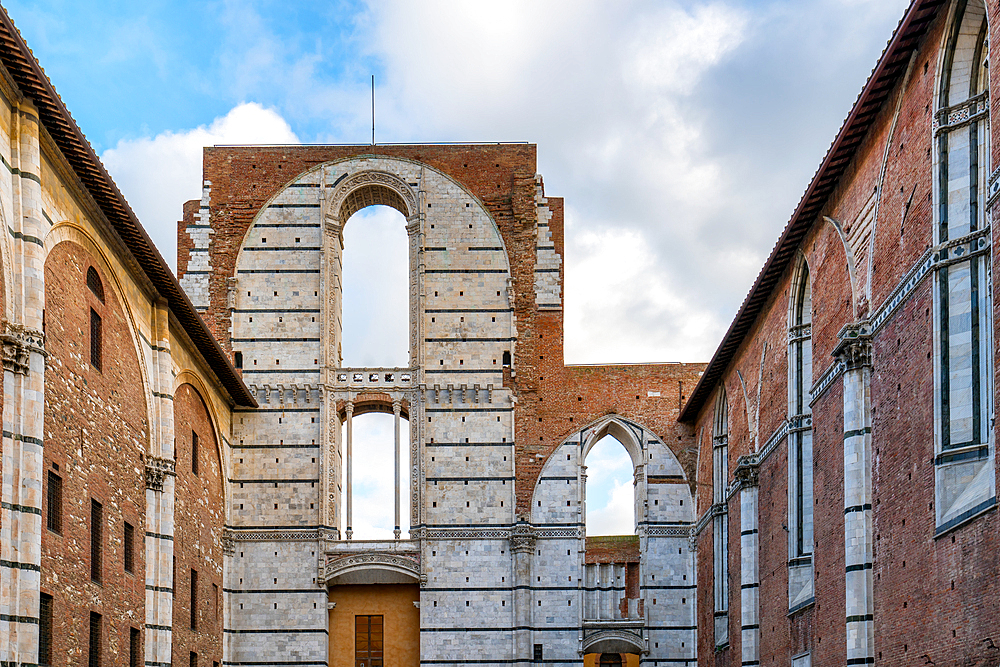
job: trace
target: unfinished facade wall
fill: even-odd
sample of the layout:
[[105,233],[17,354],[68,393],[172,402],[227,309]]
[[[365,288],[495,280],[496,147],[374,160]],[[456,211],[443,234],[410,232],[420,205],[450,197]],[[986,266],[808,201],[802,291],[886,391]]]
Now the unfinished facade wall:
[[[562,356],[562,201],[546,197],[534,165],[534,147],[526,145],[481,146],[213,148],[205,152],[205,189],[200,206],[188,205],[179,235],[181,281],[195,294],[209,295],[200,305],[262,407],[237,413],[231,453],[233,492],[228,509],[234,547],[230,572],[228,661],[268,661],[293,649],[299,660],[325,660],[354,650],[354,638],[328,629],[347,627],[348,604],[325,609],[341,585],[420,583],[420,660],[441,663],[531,661],[540,650],[546,661],[569,662],[616,633],[631,633],[631,651],[673,659],[693,657],[694,572],[686,532],[693,518],[689,469],[694,459],[688,430],[675,424],[685,386],[694,386],[700,366],[564,367]],[[409,239],[410,363],[406,368],[342,368],[341,267],[343,227],[354,212],[373,203],[390,206],[403,214]],[[582,479],[586,451],[607,415],[619,415],[637,435],[632,439],[640,523],[622,530],[641,535],[644,609],[612,619],[587,619],[584,610]],[[400,508],[410,513],[410,540],[354,540],[349,490],[341,485],[342,471],[350,467],[352,418],[371,410],[396,414],[410,423],[412,497]]]

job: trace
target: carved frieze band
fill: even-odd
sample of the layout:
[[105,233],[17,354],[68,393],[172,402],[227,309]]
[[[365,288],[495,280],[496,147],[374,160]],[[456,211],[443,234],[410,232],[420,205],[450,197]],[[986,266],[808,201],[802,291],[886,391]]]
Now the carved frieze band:
[[269,541],[273,542],[286,541],[316,541],[320,539],[320,530],[316,529],[286,530],[261,530],[233,528],[229,528],[224,531],[235,542]]

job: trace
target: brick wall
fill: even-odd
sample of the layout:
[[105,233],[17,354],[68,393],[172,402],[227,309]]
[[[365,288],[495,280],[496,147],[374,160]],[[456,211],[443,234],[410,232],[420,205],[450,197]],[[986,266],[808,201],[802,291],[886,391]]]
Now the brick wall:
[[[86,664],[90,612],[101,613],[104,619],[104,664],[127,664],[130,628],[144,629],[145,571],[143,542],[146,502],[143,458],[148,439],[147,415],[138,360],[122,306],[107,276],[82,247],[68,242],[55,246],[45,263],[46,392],[44,468],[62,477],[62,534],[44,529],[47,504],[43,508],[42,565],[41,591],[53,596],[54,628],[53,658],[56,665]],[[103,564],[100,583],[91,581],[91,498],[103,504]],[[90,311],[93,307],[103,319],[103,362],[101,371],[90,364]],[[135,527],[134,566],[132,574],[124,571],[124,521]],[[95,265],[104,282],[104,304],[87,288],[87,269]]]
[[[223,491],[223,471],[213,426],[203,399],[191,384],[183,384],[174,394],[174,418],[176,441],[175,531],[174,548],[175,566],[173,628],[173,659],[175,664],[185,664],[191,652],[198,653],[199,664],[209,665],[212,660],[222,662],[222,528],[225,523]],[[191,570],[197,571],[197,604],[192,629],[191,598]],[[193,469],[192,433],[198,436],[198,469],[196,475]]]

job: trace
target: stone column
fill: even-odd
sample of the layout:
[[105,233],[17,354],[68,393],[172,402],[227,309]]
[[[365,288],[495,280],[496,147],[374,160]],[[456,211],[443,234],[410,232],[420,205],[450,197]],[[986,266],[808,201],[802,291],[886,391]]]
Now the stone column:
[[514,526],[511,535],[511,549],[514,561],[514,587],[515,645],[514,664],[526,666],[533,663],[532,620],[532,605],[533,597],[531,593],[532,579],[532,563],[536,542],[533,529],[528,523],[521,521]]
[[37,662],[42,516],[42,503],[45,351],[42,318],[44,306],[44,226],[41,208],[40,161],[38,112],[27,99],[17,104],[10,122],[12,214],[8,222],[12,233],[12,260],[11,275],[20,276],[10,288],[12,301],[8,309],[13,321],[4,321],[2,333],[4,377],[3,434],[3,470],[0,554],[0,664],[31,664]]
[[394,456],[395,460],[394,473],[394,501],[395,519],[394,536],[396,540],[400,539],[401,533],[400,525],[401,519],[401,503],[400,484],[401,462],[400,418],[401,412],[401,402],[398,398],[393,401],[394,427]]
[[353,403],[350,399],[345,406],[347,426],[346,445],[346,486],[345,490],[346,500],[346,516],[345,520],[346,528],[346,539],[349,540],[353,538],[352,519],[352,457],[353,435]]
[[145,530],[146,576],[145,653],[147,662],[170,663],[172,650],[173,573],[175,473],[173,402],[171,397],[173,388],[172,366],[169,345],[169,306],[165,299],[159,299],[154,305],[151,338],[154,342],[150,378],[155,422],[152,426],[151,451],[146,460],[146,515]]
[[844,419],[843,451],[844,455],[845,553],[847,665],[874,664],[873,581],[872,567],[873,553],[870,383],[871,369],[871,347],[866,328],[860,327],[845,328],[839,335],[841,342],[833,352],[844,365],[843,383]]
[[740,487],[741,567],[741,631],[742,665],[760,665],[759,538],[758,530],[759,504],[759,464],[755,455],[740,457],[733,475]]

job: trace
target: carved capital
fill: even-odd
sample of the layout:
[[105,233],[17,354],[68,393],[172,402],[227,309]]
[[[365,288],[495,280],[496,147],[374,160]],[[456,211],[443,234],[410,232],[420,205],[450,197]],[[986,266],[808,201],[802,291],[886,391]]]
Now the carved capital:
[[513,553],[532,553],[534,550],[536,539],[533,528],[527,524],[520,523],[515,525],[510,534],[511,549]]
[[148,457],[146,461],[145,471],[146,475],[146,488],[156,491],[163,491],[163,485],[165,476],[175,474],[175,461],[157,457]]
[[35,352],[47,357],[44,347],[44,335],[40,332],[4,320],[0,335],[3,351],[3,369],[19,374],[26,375],[30,368],[30,353]]
[[234,533],[229,529],[224,529],[221,543],[224,556],[233,556],[235,553],[235,540]]
[[759,461],[756,456],[750,455],[748,456],[741,456],[737,461],[737,465],[734,471],[734,477],[740,488],[759,487]]
[[864,367],[871,367],[872,363],[871,332],[871,326],[867,321],[845,325],[838,334],[839,343],[832,352],[833,356],[845,364],[845,371],[857,370]]

